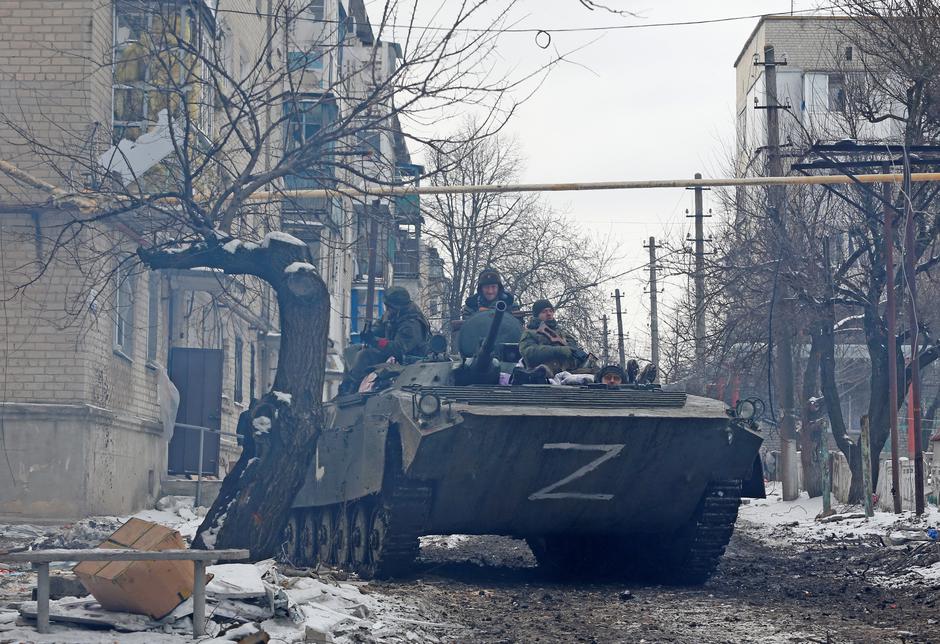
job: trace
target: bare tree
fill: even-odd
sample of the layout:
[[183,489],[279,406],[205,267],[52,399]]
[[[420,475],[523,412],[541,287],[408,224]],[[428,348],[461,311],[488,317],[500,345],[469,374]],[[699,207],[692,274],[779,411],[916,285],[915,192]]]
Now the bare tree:
[[[845,418],[842,406],[843,391],[857,386],[848,372],[866,368],[873,468],[877,480],[879,454],[888,437],[888,404],[903,405],[911,374],[900,349],[907,333],[888,339],[883,297],[887,288],[894,288],[901,303],[905,294],[904,273],[899,268],[893,285],[885,284],[885,244],[895,244],[895,258],[905,252],[898,239],[885,239],[883,214],[888,211],[900,227],[905,201],[911,201],[916,232],[915,279],[926,282],[939,261],[935,187],[923,183],[908,194],[896,194],[886,202],[880,188],[865,186],[788,188],[785,224],[772,222],[764,191],[745,189],[723,193],[724,219],[713,233],[717,253],[709,259],[709,367],[741,369],[754,364],[754,356],[765,355],[758,363],[768,376],[765,394],[772,400],[772,327],[785,323],[797,334],[795,362],[801,366],[802,428],[797,437],[801,446],[805,480],[811,493],[818,491],[818,464],[811,461],[822,437],[809,434],[809,399],[824,395],[834,440],[847,458],[853,473],[850,500],[861,499],[861,455],[858,443],[849,438],[852,420]],[[815,143],[874,136],[873,123],[894,122],[893,135],[906,146],[937,143],[938,123],[931,113],[930,89],[937,80],[937,2],[872,2],[854,0],[841,4],[849,18],[840,29],[840,51],[832,54],[843,85],[825,116],[788,113],[781,119],[791,133],[792,148],[827,164],[827,173],[853,174],[856,162],[895,162],[898,157],[872,151],[865,155],[853,150],[823,152]],[[898,401],[888,401],[887,343],[898,344]],[[935,337],[922,325],[923,340],[916,356],[924,368],[940,357]],[[785,287],[794,297],[791,319],[782,319],[767,295]],[[868,358],[866,367],[845,352],[852,347],[862,347]],[[847,46],[854,49],[851,64],[841,47]]]
[[[420,27],[412,10],[393,1],[383,4],[374,26],[364,19],[364,4],[353,2],[362,13],[355,22],[317,17],[313,2],[278,0],[259,13],[254,5],[221,3],[213,10],[201,2],[121,0],[117,5],[119,27],[135,34],[125,45],[96,52],[88,62],[98,78],[116,87],[114,128],[99,128],[87,145],[71,145],[42,135],[14,109],[0,115],[2,124],[58,182],[52,186],[6,164],[4,171],[21,185],[49,194],[61,208],[61,220],[39,263],[20,286],[61,260],[82,271],[89,291],[141,264],[152,269],[207,268],[233,277],[256,292],[280,322],[281,344],[273,387],[253,413],[257,421],[235,470],[228,475],[194,542],[201,547],[248,547],[256,559],[276,552],[292,500],[313,457],[322,422],[321,405],[330,304],[329,293],[306,244],[278,230],[286,216],[311,216],[317,205],[295,188],[370,190],[370,186],[402,184],[388,140],[392,135],[429,150],[452,149],[459,134],[442,136],[424,125],[470,103],[481,115],[478,128],[463,135],[477,141],[500,129],[555,57],[513,78],[495,75],[486,62],[493,54],[513,0],[468,2],[454,9],[447,25]],[[257,27],[247,55],[234,51],[225,24],[250,18]],[[143,164],[126,143],[166,145],[157,163]],[[359,206],[372,200],[337,194],[347,228]],[[90,237],[99,251],[79,260],[75,247],[87,249]],[[114,143],[103,161],[88,151]],[[330,242],[342,249],[357,241],[341,235]],[[388,41],[394,25],[399,44]]]
[[[471,194],[437,194],[423,203],[423,213],[428,221],[425,233],[444,258],[450,283],[448,308],[452,319],[457,319],[464,300],[475,291],[478,273],[489,266],[501,272],[508,290],[515,294],[518,303],[529,303],[541,298],[550,298],[579,337],[596,348],[599,344],[597,324],[603,310],[601,286],[611,278],[615,255],[609,245],[597,241],[578,231],[575,223],[551,210],[539,196],[508,193],[475,193]],[[481,128],[475,120],[466,121],[454,138],[461,144],[432,151],[426,161],[432,184],[442,186],[507,184],[519,180],[524,165],[517,142],[502,134],[480,139],[474,135]]]

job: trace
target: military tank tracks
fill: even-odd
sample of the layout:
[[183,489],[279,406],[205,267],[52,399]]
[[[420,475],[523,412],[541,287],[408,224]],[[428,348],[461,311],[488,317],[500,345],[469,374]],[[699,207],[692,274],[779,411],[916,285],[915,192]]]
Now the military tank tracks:
[[286,558],[296,566],[306,567],[320,564],[354,571],[363,579],[401,576],[410,569],[418,553],[420,535],[431,503],[431,489],[420,484],[400,483],[390,493],[371,495],[347,503],[316,507],[294,508],[285,531]]
[[698,585],[708,580],[714,572],[732,535],[740,503],[742,482],[738,480],[725,480],[709,484],[693,516],[685,526],[673,535],[661,535],[639,539],[624,535],[553,535],[526,539],[540,565],[550,575],[564,577],[628,577],[639,576],[668,583],[686,585]]

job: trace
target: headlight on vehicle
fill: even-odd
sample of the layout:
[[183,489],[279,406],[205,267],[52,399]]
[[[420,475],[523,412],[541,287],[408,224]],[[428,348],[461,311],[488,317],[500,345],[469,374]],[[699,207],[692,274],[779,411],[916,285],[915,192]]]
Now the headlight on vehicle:
[[430,417],[439,413],[441,408],[441,401],[434,393],[425,393],[420,396],[417,404],[419,413],[425,417]]
[[745,420],[751,420],[756,414],[756,405],[752,400],[747,399],[743,400],[739,400],[736,405],[735,412],[736,417]]

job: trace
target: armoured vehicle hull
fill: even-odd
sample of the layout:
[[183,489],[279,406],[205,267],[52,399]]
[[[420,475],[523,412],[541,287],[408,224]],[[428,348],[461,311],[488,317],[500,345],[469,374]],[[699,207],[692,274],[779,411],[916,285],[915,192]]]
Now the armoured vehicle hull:
[[387,390],[338,398],[327,407],[329,426],[323,433],[305,485],[297,495],[288,532],[289,555],[298,564],[324,563],[350,567],[367,576],[405,573],[417,552],[417,538],[424,534],[496,534],[527,538],[540,564],[552,569],[628,573],[644,568],[663,580],[700,583],[713,572],[733,529],[743,485],[762,496],[763,481],[754,464],[762,438],[746,424],[732,419],[722,402],[649,387],[577,387],[546,385],[502,386],[491,384],[455,385],[466,366],[442,360],[406,366]]

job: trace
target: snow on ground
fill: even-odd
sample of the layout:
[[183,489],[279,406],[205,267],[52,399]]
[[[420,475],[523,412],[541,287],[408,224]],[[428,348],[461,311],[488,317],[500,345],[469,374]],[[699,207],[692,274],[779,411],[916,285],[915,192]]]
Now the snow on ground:
[[804,491],[795,501],[782,501],[778,483],[775,490],[770,483],[766,499],[753,499],[739,509],[739,520],[748,523],[747,531],[763,542],[773,546],[788,546],[795,542],[818,541],[880,535],[887,540],[890,535],[902,532],[915,532],[927,539],[927,528],[940,526],[940,509],[930,506],[922,517],[918,518],[912,510],[899,515],[876,510],[872,518],[865,518],[862,506],[844,506],[833,500],[832,508],[837,516],[825,522],[815,520],[822,514],[822,497],[809,499]]
[[771,547],[792,548],[814,543],[865,542],[874,547],[895,550],[896,559],[903,559],[900,569],[871,574],[871,581],[885,587],[906,587],[914,585],[940,585],[940,544],[933,529],[940,525],[940,510],[936,507],[927,507],[923,516],[919,517],[911,510],[897,514],[876,510],[871,518],[864,517],[864,507],[832,503],[833,515],[822,521],[822,497],[810,498],[804,492],[794,501],[782,501],[778,484],[776,488],[769,488],[767,499],[754,499],[740,508],[738,528]]
[[[408,642],[434,642],[445,633],[462,632],[462,625],[429,622],[424,610],[399,599],[372,591],[366,582],[341,582],[334,579],[329,571],[289,577],[280,571],[272,559],[254,564],[220,564],[207,569],[214,577],[207,586],[209,633],[220,638],[210,642],[231,641],[230,633],[244,622],[259,624],[277,642],[303,642],[314,633],[330,636],[338,644],[365,641]],[[28,624],[18,623],[20,603],[26,601],[35,583],[35,576],[26,564],[0,565],[0,641],[50,643],[102,644],[114,642],[169,644],[191,642],[191,601],[181,604],[171,617],[157,622],[138,616],[126,616],[123,623],[145,621],[143,632],[122,632],[95,630],[53,622],[51,634],[40,635]],[[94,547],[131,517],[93,517],[61,526],[0,525],[0,550]],[[189,541],[194,535],[206,512],[206,508],[194,508],[192,497],[170,497],[160,498],[155,509],[138,512],[134,517],[162,524],[177,530]],[[58,604],[64,612],[85,609],[102,612],[90,596],[83,600],[72,598],[53,601],[53,616]],[[52,574],[68,574],[71,563],[54,564]]]
[[453,549],[457,547],[461,544],[471,539],[469,535],[454,534],[452,535],[429,535],[420,538],[420,543],[422,547],[434,546],[446,549]]

